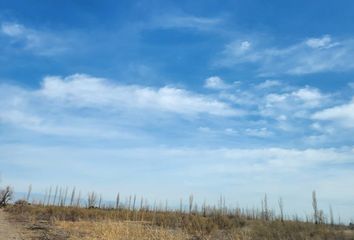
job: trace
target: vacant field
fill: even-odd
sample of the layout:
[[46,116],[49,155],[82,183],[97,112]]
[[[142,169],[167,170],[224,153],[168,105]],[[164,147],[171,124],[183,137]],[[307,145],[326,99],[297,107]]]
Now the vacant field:
[[159,211],[143,210],[84,208],[61,206],[49,206],[18,204],[7,206],[5,210],[11,216],[12,220],[27,226],[26,228],[35,232],[38,237],[33,239],[100,239],[104,240],[157,239],[177,239],[199,239],[203,240],[220,239],[230,240],[235,239],[241,240],[262,239],[300,240],[312,239],[345,240],[354,239],[354,235],[352,231],[343,226],[331,226],[327,224],[317,224],[286,220],[288,221],[257,219],[247,219],[239,215],[216,212],[207,214],[199,213],[186,213],[175,211]]

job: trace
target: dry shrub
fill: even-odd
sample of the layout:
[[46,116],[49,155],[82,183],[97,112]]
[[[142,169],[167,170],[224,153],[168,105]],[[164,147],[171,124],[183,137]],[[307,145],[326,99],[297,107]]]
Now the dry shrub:
[[12,200],[13,192],[12,188],[9,186],[8,186],[4,189],[0,189],[0,207],[4,207],[5,206]]
[[342,231],[335,229],[325,225],[317,225],[310,223],[295,222],[289,221],[283,223],[279,221],[269,222],[265,222],[259,221],[254,223],[250,232],[251,239],[258,240],[311,240],[345,240],[345,238]]

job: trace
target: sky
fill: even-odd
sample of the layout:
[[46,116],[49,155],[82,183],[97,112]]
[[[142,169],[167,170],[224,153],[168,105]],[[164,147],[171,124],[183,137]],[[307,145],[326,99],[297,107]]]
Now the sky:
[[280,1],[245,0],[223,1],[77,1],[0,1],[0,159],[1,185],[10,184],[19,192],[25,192],[30,183],[34,191],[42,192],[52,186],[58,185],[81,188],[83,192],[96,191],[106,199],[114,199],[118,192],[124,195],[135,194],[154,200],[169,201],[173,204],[193,193],[197,201],[216,202],[222,193],[230,206],[254,207],[260,205],[261,198],[267,193],[270,206],[276,208],[278,198],[283,197],[285,212],[303,214],[311,212],[311,192],[316,190],[320,207],[327,213],[331,204],[336,216],[346,221],[354,218],[354,90],[354,1]]

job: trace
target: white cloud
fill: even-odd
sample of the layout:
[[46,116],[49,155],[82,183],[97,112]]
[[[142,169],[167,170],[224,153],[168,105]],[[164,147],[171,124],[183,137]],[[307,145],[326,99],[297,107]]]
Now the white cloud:
[[235,65],[238,64],[246,62],[255,62],[259,61],[262,57],[259,53],[256,52],[249,41],[241,41],[237,40],[230,43],[226,45],[224,51],[223,51],[221,59],[218,59],[216,65],[230,67]]
[[[24,129],[47,135],[81,137],[107,138],[133,139],[135,132],[130,129],[130,133],[116,125],[112,130],[112,125],[109,121],[105,121],[92,117],[88,118],[87,116],[83,117],[79,114],[71,113],[55,104],[50,103],[48,99],[44,99],[34,90],[23,89],[9,86],[0,85],[0,94],[3,98],[0,98],[0,124],[12,125],[22,130]],[[145,138],[141,132],[139,134],[141,138]]]
[[334,99],[331,94],[321,92],[319,89],[310,86],[300,87],[296,87],[284,84],[278,81],[272,80],[268,80],[256,85],[250,84],[248,88],[240,89],[238,88],[220,92],[219,97],[238,105],[242,109],[246,109],[248,116],[258,116],[261,121],[253,123],[243,124],[241,128],[249,130],[241,132],[245,135],[262,136],[270,136],[274,134],[279,134],[279,131],[288,133],[293,132],[299,132],[300,129],[308,129],[305,135],[309,134],[313,129],[308,128],[306,121],[314,121],[311,117],[314,112],[327,107],[331,105]]
[[[311,134],[315,131],[333,136],[332,132],[324,131],[329,127],[324,125],[321,131],[312,128],[309,122],[319,122],[311,116],[315,113],[331,105],[332,96],[323,93],[318,89],[311,87],[296,88],[289,86],[278,88],[271,88],[279,83],[273,80],[262,82],[261,86],[252,84],[238,88],[232,87],[210,94],[202,94],[171,86],[159,87],[150,87],[120,83],[115,81],[82,74],[75,74],[66,77],[54,76],[48,76],[44,78],[39,89],[32,89],[16,88],[16,90],[0,87],[1,100],[0,122],[7,124],[11,124],[20,128],[34,131],[40,134],[49,134],[59,136],[90,136],[100,138],[125,138],[132,139],[136,136],[143,135],[155,137],[150,131],[150,127],[155,128],[158,121],[162,124],[158,130],[165,133],[186,121],[182,128],[191,135],[188,140],[193,138],[205,140],[201,135],[203,131],[190,132],[201,126],[209,129],[208,142],[224,139],[232,135],[255,137],[255,141],[282,133],[281,138],[286,138],[290,134],[296,134],[297,140]],[[209,82],[209,87],[220,88],[220,80],[214,76]],[[180,132],[181,139],[188,134]],[[298,132],[301,128],[305,132]]]
[[333,107],[319,111],[313,114],[312,118],[317,120],[330,121],[331,121],[338,124],[344,126],[342,127],[353,128],[354,126],[354,99],[352,99],[352,101],[346,104],[345,104],[338,106]]
[[257,129],[248,128],[245,130],[245,134],[249,136],[258,137],[268,137],[274,134],[265,127],[261,127],[263,128]]
[[221,23],[222,23],[222,19],[218,18],[196,17],[198,16],[188,15],[175,15],[171,14],[169,15],[165,15],[159,16],[153,19],[153,21],[149,24],[153,27],[164,28],[184,28],[195,29],[201,31],[206,31],[214,29]]
[[305,42],[309,47],[314,48],[327,48],[332,47],[336,45],[336,43],[332,43],[332,40],[330,36],[328,35],[326,35],[321,38],[311,38],[309,39]]
[[216,118],[223,119],[243,115],[245,111],[239,110],[215,97],[196,93],[179,88],[166,86],[159,88],[146,87],[137,85],[120,84],[101,78],[97,78],[82,74],[76,74],[64,78],[52,76],[45,77],[39,89],[28,89],[0,84],[0,124],[12,125],[19,131],[24,129],[41,134],[60,136],[87,137],[101,139],[124,139],[140,141],[149,141],[145,139],[155,138],[155,134],[148,133],[150,128],[160,127],[156,135],[160,132],[169,131],[168,128],[174,127],[184,121],[189,121],[191,128],[195,122]]
[[272,93],[265,95],[263,102],[261,101],[259,105],[260,114],[264,116],[271,117],[280,121],[290,121],[296,118],[309,119],[314,110],[320,109],[328,104],[330,96],[323,94],[319,90],[315,88],[305,87],[290,92],[280,93]]
[[333,41],[329,34],[319,38],[311,38],[301,42],[281,48],[264,46],[252,46],[242,41],[237,40],[226,45],[221,57],[217,60],[215,64],[222,67],[232,67],[238,64],[247,63],[257,63],[259,75],[264,76],[268,76],[284,74],[298,75],[332,71],[348,71],[354,69],[354,64],[351,57],[354,53],[354,39],[345,39],[341,41]]
[[251,43],[248,41],[243,41],[242,43],[241,41],[240,50],[242,51],[246,51],[251,47]]
[[306,107],[316,107],[321,105],[326,98],[326,96],[321,93],[318,89],[306,87],[298,90],[294,92],[292,92],[292,95],[296,98],[302,101]]
[[4,23],[1,25],[1,29],[2,33],[12,37],[20,36],[25,32],[25,28],[22,25],[14,23]]
[[[11,22],[5,22],[1,24],[1,33],[13,40],[12,43],[16,42],[20,42],[24,45],[20,47],[27,51],[30,51],[35,54],[44,56],[48,56],[60,54],[68,50],[69,43],[70,39],[61,37],[58,35],[54,34],[49,31],[42,31],[35,29],[29,28],[17,23]],[[16,45],[17,49],[20,46]],[[63,35],[63,33],[60,34]]]
[[32,116],[28,114],[25,114],[25,113],[18,110],[6,110],[0,112],[0,122],[11,123],[21,126],[27,127],[28,126],[35,127],[41,124],[42,120],[38,117],[36,116]]
[[224,129],[224,132],[228,135],[239,135],[239,131],[236,130],[232,128],[228,128]]
[[[107,130],[115,123],[111,122],[117,117],[119,122],[126,121],[123,125],[137,123],[140,115],[144,115],[145,123],[139,123],[145,125],[157,118],[169,119],[173,118],[178,122],[177,118],[195,120],[203,118],[214,117],[226,118],[245,115],[245,111],[238,109],[214,96],[196,93],[179,88],[167,86],[159,88],[148,87],[136,85],[119,84],[112,81],[83,74],[76,74],[65,77],[49,76],[44,78],[39,89],[27,89],[10,86],[0,85],[0,103],[2,107],[0,111],[0,122],[15,125],[27,129],[47,134],[68,135],[71,131],[73,135],[108,135],[94,133],[91,126],[102,124],[99,128],[107,132],[111,136],[124,132],[119,126],[114,126],[117,132]],[[81,111],[89,112],[94,115],[86,119],[80,116]],[[96,117],[103,114],[109,116],[105,123]],[[126,119],[134,119],[132,122]]]
[[260,89],[265,89],[270,88],[277,87],[282,85],[281,82],[280,82],[276,80],[267,80],[257,85],[256,87]]
[[266,95],[266,105],[269,106],[273,106],[277,104],[285,104],[288,106],[290,106],[295,103],[301,104],[302,109],[303,108],[313,108],[321,106],[328,97],[320,92],[319,90],[315,88],[306,87],[291,92],[289,93],[277,94],[279,93],[273,93]]
[[226,89],[231,87],[223,81],[219,76],[212,76],[208,78],[205,81],[204,87],[212,89]]
[[227,104],[207,96],[194,93],[181,89],[167,86],[157,89],[135,85],[121,85],[112,83],[105,79],[92,77],[88,75],[76,74],[65,78],[57,77],[46,77],[43,82],[42,88],[39,92],[44,96],[50,99],[63,101],[74,106],[83,107],[109,107],[123,109],[129,108],[146,109],[169,112],[180,114],[194,115],[204,113],[221,116],[236,116],[242,114],[241,111],[236,110]]

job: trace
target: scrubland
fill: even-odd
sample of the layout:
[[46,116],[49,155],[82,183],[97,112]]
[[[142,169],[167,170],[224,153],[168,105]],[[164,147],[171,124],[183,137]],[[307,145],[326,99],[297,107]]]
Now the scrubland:
[[230,208],[226,206],[224,197],[220,197],[218,204],[214,205],[198,205],[191,194],[184,205],[181,199],[179,208],[170,208],[167,203],[149,205],[147,200],[142,197],[139,201],[137,196],[128,196],[123,203],[118,193],[115,202],[104,202],[100,196],[93,192],[89,193],[86,199],[82,199],[81,192],[77,193],[74,187],[69,195],[69,189],[56,187],[54,192],[51,187],[40,200],[36,200],[30,197],[32,188],[30,185],[27,196],[13,202],[12,197],[13,191],[9,186],[0,192],[0,207],[4,208],[11,221],[17,224],[21,224],[34,233],[32,239],[59,240],[63,239],[76,240],[80,239],[123,240],[146,240],[150,239],[159,240],[217,240],[221,239],[228,240],[321,240],[354,240],[354,232],[353,225],[345,225],[334,220],[332,208],[329,208],[329,214],[318,208],[316,192],[312,192],[312,202],[313,212],[302,218],[296,215],[289,216],[284,213],[284,205],[281,198],[278,202],[278,212],[268,207],[267,195],[262,199],[260,208],[247,209],[243,208]]
[[22,222],[35,231],[40,231],[38,239],[67,239],[76,240],[80,239],[125,240],[146,239],[177,240],[188,239],[192,240],[230,239],[241,240],[262,239],[297,240],[316,239],[320,240],[324,239],[345,240],[354,239],[353,231],[344,225],[330,224],[324,222],[302,221],[294,219],[282,219],[278,216],[271,216],[270,213],[237,211],[214,209],[186,212],[167,210],[141,208],[137,209],[98,207],[57,206],[36,204],[28,204],[25,200],[15,204],[6,206],[6,211],[18,222]]

